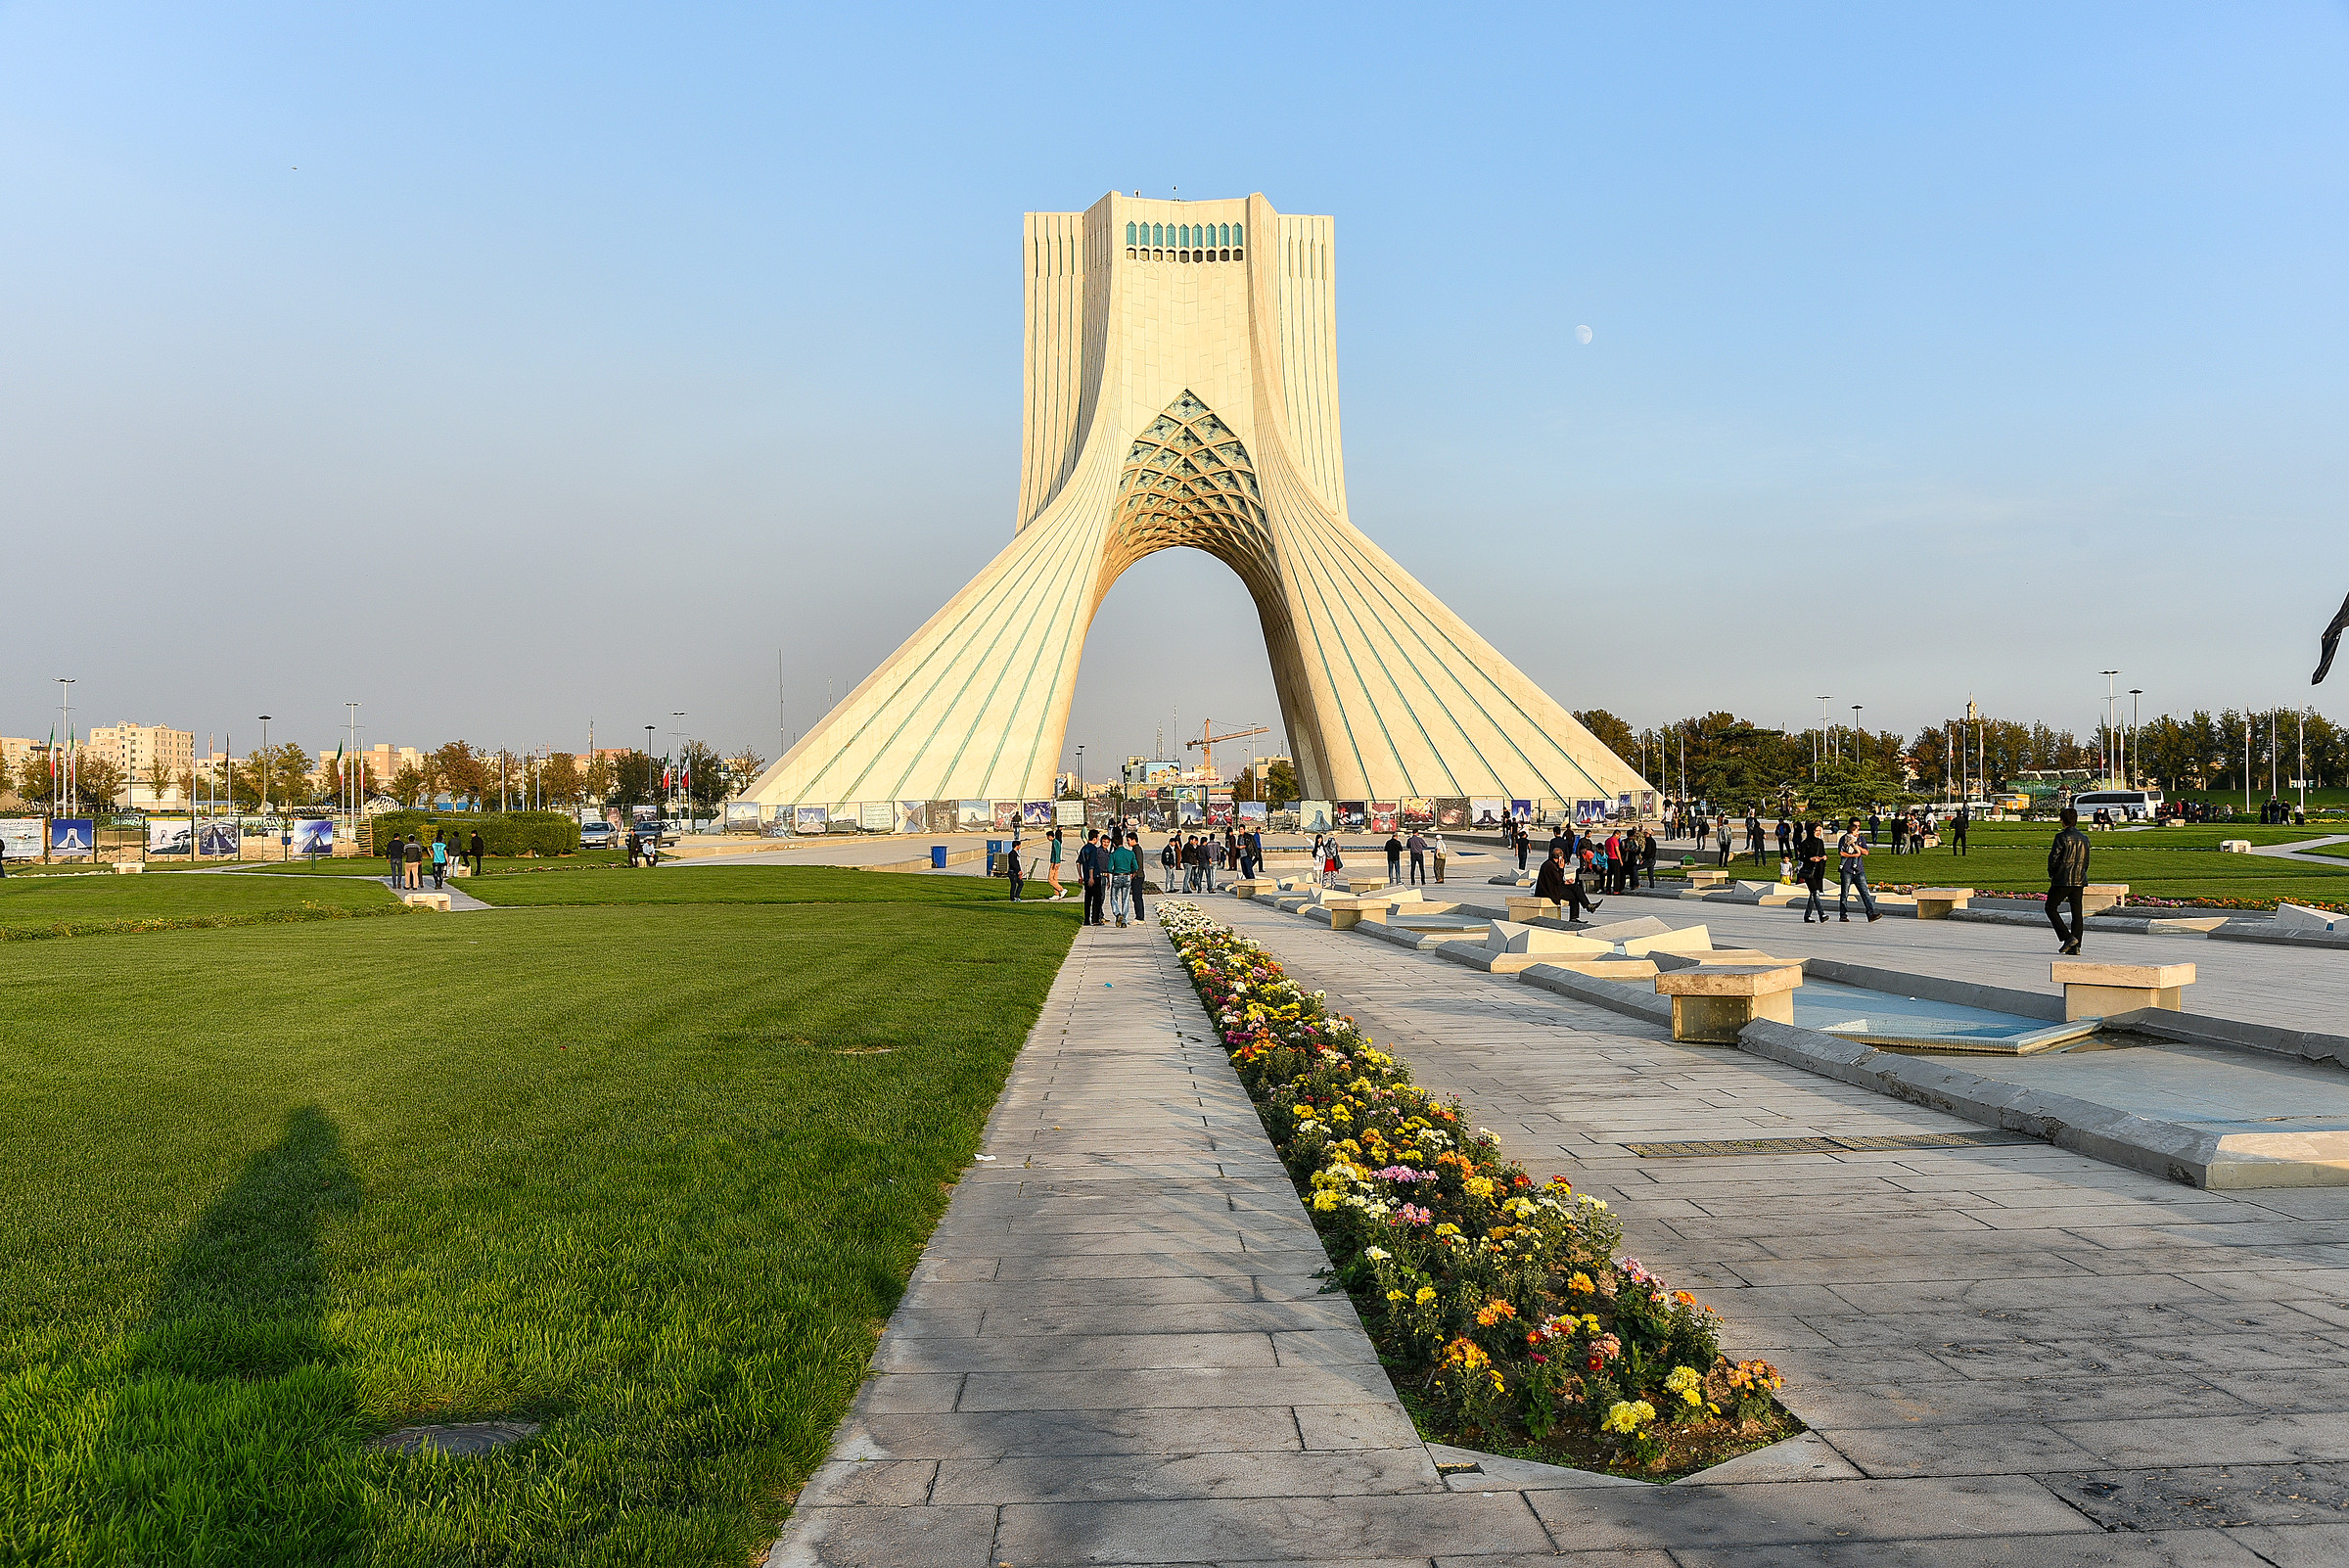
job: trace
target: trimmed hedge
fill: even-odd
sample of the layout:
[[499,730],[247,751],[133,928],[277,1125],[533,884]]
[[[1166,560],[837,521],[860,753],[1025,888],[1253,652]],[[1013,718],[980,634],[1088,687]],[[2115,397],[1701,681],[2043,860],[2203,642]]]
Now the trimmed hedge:
[[421,832],[428,844],[444,831],[455,845],[469,844],[472,833],[479,831],[488,854],[515,855],[535,853],[542,855],[568,854],[579,849],[579,826],[568,813],[548,811],[474,812],[455,811],[436,812],[408,809],[382,813],[372,818],[370,848],[378,856],[393,836],[413,837]]

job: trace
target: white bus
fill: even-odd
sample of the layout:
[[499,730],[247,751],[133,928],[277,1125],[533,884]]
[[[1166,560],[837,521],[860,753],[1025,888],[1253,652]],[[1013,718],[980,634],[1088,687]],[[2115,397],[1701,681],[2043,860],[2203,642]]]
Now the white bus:
[[2070,804],[2084,821],[2093,818],[2098,809],[2105,811],[2109,819],[2129,821],[2153,819],[2159,815],[2162,804],[2160,791],[2104,789],[2079,792],[2071,797]]

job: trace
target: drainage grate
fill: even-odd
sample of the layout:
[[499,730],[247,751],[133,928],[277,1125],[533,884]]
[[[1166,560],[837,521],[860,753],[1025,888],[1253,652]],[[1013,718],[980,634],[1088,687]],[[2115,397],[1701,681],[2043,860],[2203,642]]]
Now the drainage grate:
[[1707,1157],[1864,1151],[2033,1144],[2041,1141],[2020,1133],[1989,1130],[1974,1132],[1866,1136],[1834,1136],[1629,1143],[1623,1146],[1642,1158]]

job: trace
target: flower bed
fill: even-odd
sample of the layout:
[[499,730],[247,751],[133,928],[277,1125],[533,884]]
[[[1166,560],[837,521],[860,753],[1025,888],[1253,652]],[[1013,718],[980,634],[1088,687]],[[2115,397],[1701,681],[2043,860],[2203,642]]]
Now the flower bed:
[[1349,1018],[1326,1011],[1321,993],[1302,991],[1266,949],[1179,900],[1164,901],[1157,916],[1179,952],[1278,1151],[1303,1192],[1324,1245],[1407,1406],[1430,1438],[1657,1480],[1701,1468],[1801,1429],[1773,1399],[1781,1379],[1767,1361],[1732,1362],[1719,1354],[1717,1314],[1632,1259],[1616,1259],[1621,1225],[1603,1202],[1575,1193],[1563,1176],[1542,1183],[1502,1157],[1491,1133],[1463,1129],[1460,1108],[1412,1084],[1407,1064],[1377,1050]]

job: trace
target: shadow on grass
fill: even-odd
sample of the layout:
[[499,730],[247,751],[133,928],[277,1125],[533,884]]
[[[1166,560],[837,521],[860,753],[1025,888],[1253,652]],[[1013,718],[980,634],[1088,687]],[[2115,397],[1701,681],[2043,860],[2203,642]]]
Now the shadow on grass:
[[90,1498],[85,1561],[194,1564],[330,1563],[355,1555],[366,1534],[367,1510],[355,1461],[357,1434],[351,1386],[325,1327],[329,1292],[320,1236],[330,1219],[355,1211],[359,1192],[332,1120],[313,1105],[293,1111],[277,1143],[252,1156],[236,1179],[207,1208],[181,1245],[143,1325],[130,1337],[125,1379],[113,1393],[109,1416],[89,1457]]

